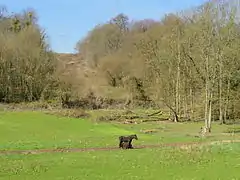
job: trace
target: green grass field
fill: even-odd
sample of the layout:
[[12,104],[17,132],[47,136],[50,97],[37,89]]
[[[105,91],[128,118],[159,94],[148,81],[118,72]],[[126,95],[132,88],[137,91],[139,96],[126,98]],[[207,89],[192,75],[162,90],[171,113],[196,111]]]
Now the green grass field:
[[74,153],[39,154],[37,155],[22,155],[0,156],[0,179],[3,180],[9,179],[14,180],[30,180],[34,179],[43,180],[82,180],[80,179],[89,180],[120,180],[124,179],[131,180],[157,180],[161,179],[178,180],[200,180],[204,179],[209,180],[236,180],[240,178],[240,157],[239,153],[240,149],[240,144],[232,144],[234,145],[215,146],[204,148],[203,149],[183,150],[170,148],[156,149],[139,149],[126,151],[122,150],[116,151],[102,151]]
[[[118,147],[118,135],[126,135],[135,133],[139,136],[139,140],[133,143],[137,145],[142,144],[156,144],[174,142],[203,141],[221,139],[234,139],[239,138],[238,134],[233,136],[227,135],[220,134],[228,129],[239,128],[232,125],[228,126],[213,125],[213,130],[212,137],[203,140],[199,138],[194,137],[202,124],[196,123],[185,123],[181,124],[165,123],[144,123],[135,125],[110,123],[96,123],[86,120],[73,118],[59,117],[53,115],[49,115],[39,112],[2,112],[0,115],[0,148],[5,150],[16,149],[28,149],[51,148],[98,147]],[[145,134],[140,131],[144,129],[154,129],[159,130],[153,134]]]
[[[25,155],[0,155],[0,179],[32,180],[33,179],[93,179],[149,179],[185,179],[183,180],[192,179],[221,179],[225,180],[236,179],[240,179],[240,143],[216,145],[210,147],[189,149],[171,148],[138,149],[130,150],[116,150],[70,153],[64,153]],[[238,130],[240,127],[236,125],[227,125],[221,126],[217,124],[213,124],[213,131],[212,136],[204,139],[194,137],[202,124],[196,123],[183,123],[179,124],[167,123],[152,123],[130,124],[104,123],[97,123],[89,120],[61,117],[46,114],[39,112],[0,112],[0,150],[6,150],[29,149],[54,148],[73,148],[96,147],[118,147],[118,136],[136,133],[140,139],[132,144],[136,146],[140,145],[176,142],[209,141],[220,139],[240,139],[239,133],[232,134],[222,133],[233,130]],[[141,131],[145,129],[154,129],[158,132],[151,134],[146,134]]]

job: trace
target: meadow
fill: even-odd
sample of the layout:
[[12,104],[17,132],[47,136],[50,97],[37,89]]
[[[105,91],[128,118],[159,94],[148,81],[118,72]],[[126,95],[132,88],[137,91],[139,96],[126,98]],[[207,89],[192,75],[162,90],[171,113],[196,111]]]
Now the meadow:
[[[30,7],[18,12],[13,12],[0,4],[0,149],[0,180],[83,180],[121,180],[194,180],[233,180],[240,179],[240,143],[235,142],[240,140],[240,60],[239,51],[240,47],[239,0],[230,1],[207,1],[198,6],[173,12],[164,13],[164,7],[160,5],[162,11],[157,18],[137,19],[121,12],[100,23],[96,21],[97,25],[85,31],[85,35],[76,41],[74,53],[64,53],[56,52],[49,41],[48,27],[43,27],[39,20],[40,15]],[[73,10],[73,17],[68,19],[66,15],[62,18],[54,13],[60,23],[51,23],[58,31],[64,25],[74,30],[79,18]],[[123,150],[118,148],[118,136],[136,134],[139,139],[133,141],[134,149]],[[205,129],[212,132],[200,137],[200,127],[204,126],[204,118],[206,122]],[[77,16],[73,26],[65,24]],[[180,144],[191,142],[199,143],[193,146]],[[44,9],[53,8],[48,4],[43,4]],[[141,15],[146,16],[140,7]],[[84,23],[89,24],[88,17]],[[90,8],[87,12],[94,13]],[[66,35],[73,32],[64,32]],[[62,26],[57,28],[57,24]]]
[[43,179],[47,180],[58,179],[80,179],[97,179],[101,180],[110,179],[137,179],[143,180],[147,179],[152,180],[164,179],[185,180],[195,179],[196,180],[205,179],[218,180],[216,179],[228,180],[239,179],[240,158],[239,153],[240,147],[238,143],[233,145],[215,146],[201,149],[189,150],[189,151],[172,148],[156,149],[142,149],[127,151],[113,151],[70,153],[42,154],[32,155],[21,155],[1,156],[0,171],[0,179],[24,180],[37,179]]
[[[228,139],[239,139],[239,125],[220,125],[217,123],[213,123],[213,132],[210,136],[203,138],[196,137],[202,122],[200,123],[180,123],[154,122],[148,122],[136,124],[125,124],[114,122],[100,122],[89,119],[71,118],[51,115],[36,111],[10,112],[0,112],[0,148],[2,151],[13,150],[24,150],[45,149],[103,147],[110,149],[103,151],[69,152],[34,154],[23,155],[21,154],[0,154],[0,179],[30,179],[116,179],[185,179],[220,179],[227,180],[240,178],[240,157],[239,153],[240,147],[239,143],[224,144],[184,148],[174,147],[149,148],[128,150],[118,150],[118,136],[122,135],[137,134],[140,139],[133,142],[133,146],[137,147],[143,145],[153,145],[178,142],[195,142],[210,141]],[[153,133],[143,133],[149,129],[157,130]]]

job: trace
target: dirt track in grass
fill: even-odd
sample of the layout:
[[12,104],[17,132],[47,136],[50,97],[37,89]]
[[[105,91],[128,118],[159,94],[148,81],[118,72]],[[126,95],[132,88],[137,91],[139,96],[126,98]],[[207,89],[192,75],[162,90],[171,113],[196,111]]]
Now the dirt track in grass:
[[[70,148],[52,149],[44,149],[26,150],[0,150],[0,155],[14,154],[33,154],[50,153],[69,152],[77,152],[96,151],[101,151],[118,150],[122,150],[117,147],[100,147],[96,148],[92,147],[94,148]],[[177,143],[171,143],[161,144],[149,145],[135,146],[134,149],[128,149],[131,150],[137,149],[152,148],[171,147],[187,148],[190,147],[202,145],[209,145],[219,143],[240,143],[240,140],[223,140],[221,141],[202,142],[195,142]]]

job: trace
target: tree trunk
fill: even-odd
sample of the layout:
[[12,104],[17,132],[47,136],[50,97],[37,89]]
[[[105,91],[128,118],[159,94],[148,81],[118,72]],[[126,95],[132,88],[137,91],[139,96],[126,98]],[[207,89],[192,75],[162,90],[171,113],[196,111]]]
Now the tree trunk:
[[[180,67],[181,59],[180,48],[180,44],[179,40],[180,38],[179,36],[181,35],[178,35],[178,55],[177,70],[176,85],[176,92],[175,96],[176,100],[176,111],[177,115],[179,115],[180,109],[180,92],[179,94],[180,86]],[[177,122],[177,119],[175,118],[174,122]]]
[[171,112],[170,114],[174,116],[173,118],[174,122],[179,122],[179,118],[177,113],[174,109],[174,108],[170,106],[172,105],[170,105],[166,102],[163,103],[168,107]]
[[[175,100],[175,109],[176,109],[175,111],[178,115],[179,113],[179,76],[180,76],[178,72],[179,72],[179,68],[178,66],[176,81],[176,85]],[[175,119],[174,122],[176,122]]]
[[218,59],[220,60],[219,69],[219,121],[222,123],[220,124],[224,124],[223,119],[222,104],[222,66],[221,57]]
[[230,87],[230,78],[228,78],[227,87],[226,97],[224,107],[225,105],[224,109],[224,113],[223,122],[225,125],[226,123],[228,112],[229,101]]
[[194,101],[193,90],[190,86],[190,109],[191,107],[190,112],[190,118],[191,120],[194,119]]
[[206,65],[207,72],[207,76],[205,84],[205,128],[208,128],[208,111],[209,97],[209,87],[208,82],[209,84],[208,80],[209,82],[208,73],[208,65]]
[[188,119],[189,119],[188,112],[188,107],[187,103],[188,105],[187,101],[187,97],[186,92],[183,99],[183,103],[184,109],[183,108],[184,117]]
[[211,131],[211,121],[212,117],[211,119],[212,115],[212,95],[213,97],[212,89],[209,93],[209,98],[208,113],[208,127],[207,125],[208,129],[209,134]]

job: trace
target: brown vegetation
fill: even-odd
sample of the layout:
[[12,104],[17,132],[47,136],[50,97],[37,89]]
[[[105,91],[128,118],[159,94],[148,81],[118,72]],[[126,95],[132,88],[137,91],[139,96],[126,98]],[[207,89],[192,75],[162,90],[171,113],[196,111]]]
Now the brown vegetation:
[[104,24],[98,25],[76,44],[77,54],[54,54],[48,48],[46,36],[37,23],[34,12],[28,13],[24,12],[14,17],[3,12],[0,18],[0,102],[26,102],[43,100],[62,101],[62,106],[67,108],[78,107],[87,109],[110,108],[129,108],[139,106],[145,108],[152,107],[160,109],[168,108],[171,120],[177,122],[182,119],[189,120],[201,119],[205,121],[205,128],[211,131],[211,120],[218,120],[223,123],[238,119],[240,115],[240,90],[240,70],[239,53],[240,26],[238,18],[240,8],[238,0],[224,2],[218,1],[208,2],[201,6],[176,14],[168,14],[159,21],[149,19],[138,21],[131,21],[125,14],[120,14]]

